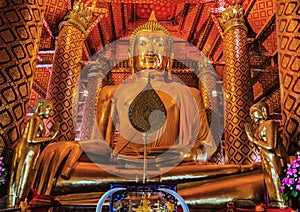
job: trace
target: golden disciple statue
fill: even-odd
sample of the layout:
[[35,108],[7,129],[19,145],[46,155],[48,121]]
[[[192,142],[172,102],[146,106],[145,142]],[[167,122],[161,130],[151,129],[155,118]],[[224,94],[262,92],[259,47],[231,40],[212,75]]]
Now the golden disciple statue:
[[8,204],[11,206],[19,205],[20,203],[24,204],[27,196],[30,190],[35,172],[36,165],[41,149],[41,144],[43,143],[52,141],[58,133],[59,127],[58,123],[55,123],[49,131],[47,132],[45,125],[43,121],[45,119],[52,115],[53,110],[53,106],[51,102],[45,99],[37,99],[34,106],[34,113],[29,119],[26,125],[22,136],[17,142],[14,148],[15,151],[12,164],[12,168],[10,180],[9,191],[9,200]]
[[253,121],[258,125],[256,130],[254,131],[252,126],[248,122],[245,126],[246,132],[248,137],[250,141],[254,143],[260,151],[260,155],[261,159],[264,176],[265,186],[266,186],[269,202],[268,206],[276,208],[286,208],[285,202],[283,198],[283,193],[280,192],[281,180],[282,175],[284,168],[287,164],[288,156],[285,148],[280,138],[279,133],[279,123],[274,120],[269,120],[269,109],[268,105],[264,102],[259,102],[250,107],[250,115]]

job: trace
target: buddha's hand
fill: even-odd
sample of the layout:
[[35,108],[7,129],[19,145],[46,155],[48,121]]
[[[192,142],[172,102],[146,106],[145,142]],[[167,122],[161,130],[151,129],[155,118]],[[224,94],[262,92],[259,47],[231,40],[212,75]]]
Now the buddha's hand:
[[249,123],[245,123],[245,130],[249,140],[252,142],[254,137],[254,131],[252,125]]
[[42,152],[38,160],[37,167],[37,173],[34,184],[34,188],[36,189],[39,194],[45,194],[50,195],[52,188],[55,183],[58,176],[60,175],[62,178],[67,179],[70,177],[71,170],[75,165],[79,158],[82,154],[82,149],[79,143],[75,141],[62,141],[58,142],[55,142],[48,145]]
[[55,138],[59,131],[60,125],[58,122],[55,122],[50,129],[48,134],[50,138],[51,137],[53,140]]
[[207,161],[207,152],[206,154],[205,149],[202,145],[202,147],[193,147],[190,152],[190,158],[194,159],[194,161],[198,162],[202,162],[201,163],[205,161]]

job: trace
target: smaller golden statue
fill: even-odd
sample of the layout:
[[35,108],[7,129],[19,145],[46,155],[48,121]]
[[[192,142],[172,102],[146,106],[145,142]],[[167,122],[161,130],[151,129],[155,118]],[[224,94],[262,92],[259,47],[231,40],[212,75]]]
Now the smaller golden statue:
[[136,210],[138,212],[149,212],[153,211],[151,209],[151,204],[150,200],[147,199],[147,195],[145,194],[144,193],[143,198],[140,203],[140,204]]
[[34,106],[34,113],[29,119],[27,123],[22,136],[16,143],[14,147],[14,155],[12,163],[12,169],[10,179],[8,203],[8,206],[22,206],[22,212],[27,205],[25,201],[32,185],[32,181],[34,177],[35,173],[35,166],[41,150],[41,143],[49,142],[53,140],[57,134],[59,129],[59,124],[55,123],[47,133],[43,120],[47,118],[52,115],[53,107],[52,103],[45,99],[37,99]]
[[285,208],[286,206],[283,195],[280,191],[282,173],[287,163],[288,157],[286,150],[284,146],[281,141],[279,134],[279,124],[274,120],[269,120],[269,110],[268,105],[264,102],[259,102],[250,107],[250,115],[253,121],[258,125],[256,130],[254,131],[252,126],[248,123],[245,124],[245,129],[248,137],[250,141],[254,143],[260,151],[260,154],[264,176],[265,183],[268,194],[269,202],[268,207],[275,208]]

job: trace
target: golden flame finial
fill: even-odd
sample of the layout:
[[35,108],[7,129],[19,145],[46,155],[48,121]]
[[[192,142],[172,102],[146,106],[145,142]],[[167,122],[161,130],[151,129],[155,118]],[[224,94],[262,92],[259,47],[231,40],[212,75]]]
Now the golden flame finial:
[[156,21],[157,23],[157,21],[154,10],[153,9],[148,20],[149,21]]

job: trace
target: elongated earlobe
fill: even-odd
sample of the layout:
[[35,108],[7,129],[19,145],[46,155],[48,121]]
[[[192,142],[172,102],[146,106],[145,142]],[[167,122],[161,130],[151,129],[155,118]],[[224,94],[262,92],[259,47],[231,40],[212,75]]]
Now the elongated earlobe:
[[133,57],[129,49],[128,50],[128,63],[131,73],[132,76],[134,73],[134,72]]
[[171,79],[172,75],[171,77],[172,72],[173,60],[174,59],[173,56],[175,55],[171,54],[169,58],[166,66],[166,70],[168,73],[168,77],[171,81]]

